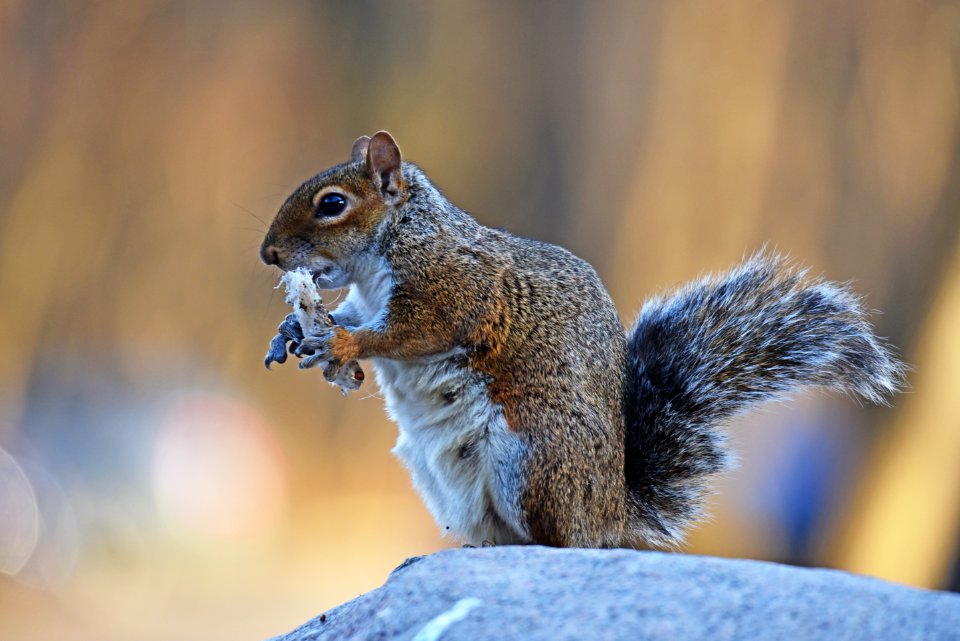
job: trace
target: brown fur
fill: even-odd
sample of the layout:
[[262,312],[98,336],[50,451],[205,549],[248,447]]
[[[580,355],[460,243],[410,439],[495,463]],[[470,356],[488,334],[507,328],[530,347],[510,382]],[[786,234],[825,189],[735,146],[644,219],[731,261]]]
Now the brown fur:
[[[888,348],[875,338],[857,298],[836,284],[806,280],[774,257],[758,255],[720,278],[700,281],[669,297],[650,300],[628,336],[607,293],[591,266],[563,249],[484,227],[444,198],[416,166],[402,162],[399,149],[386,131],[354,142],[350,161],[310,178],[287,199],[270,228],[260,252],[266,262],[284,269],[305,267],[334,286],[368,284],[388,273],[388,286],[377,296],[386,313],[302,341],[318,360],[386,359],[420,364],[435,356],[479,389],[481,423],[471,439],[489,441],[490,421],[512,449],[496,450],[495,480],[470,496],[491,497],[491,487],[504,493],[494,501],[456,502],[477,520],[510,527],[494,530],[516,539],[557,546],[633,546],[643,543],[676,544],[700,510],[708,478],[730,464],[719,422],[759,402],[781,397],[805,385],[822,385],[879,401],[899,387],[904,370]],[[317,208],[324,196],[336,192],[347,198],[348,206],[335,215]],[[461,467],[430,478],[449,487]],[[454,442],[459,436],[457,421],[442,423]],[[477,442],[461,444],[467,455]]]
[[[559,247],[519,238],[482,226],[441,196],[414,166],[401,162],[395,144],[381,131],[366,146],[359,140],[353,152],[363,148],[366,154],[306,181],[283,205],[264,242],[264,250],[276,249],[281,269],[301,266],[311,255],[339,259],[368,250],[382,253],[396,279],[384,328],[349,331],[339,327],[330,340],[330,352],[339,360],[375,357],[412,359],[467,346],[468,366],[488,376],[490,399],[502,405],[509,427],[529,443],[531,453],[522,474],[526,481],[520,500],[533,540],[546,545],[622,546],[626,521],[623,438],[624,373],[626,366],[626,339],[614,307],[591,266]],[[350,196],[350,210],[333,224],[315,218],[312,197],[330,186]],[[297,247],[311,247],[297,257]]]

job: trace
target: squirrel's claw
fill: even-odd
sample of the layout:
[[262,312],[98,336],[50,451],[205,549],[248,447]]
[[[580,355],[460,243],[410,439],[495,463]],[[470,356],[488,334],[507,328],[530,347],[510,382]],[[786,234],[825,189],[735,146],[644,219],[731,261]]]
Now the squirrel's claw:
[[278,327],[278,332],[290,342],[289,348],[289,353],[300,357],[312,354],[312,350],[303,349],[301,345],[304,338],[303,332],[296,314],[291,312]]
[[299,347],[304,337],[302,329],[295,313],[289,313],[278,327],[278,334],[271,340],[269,349],[264,361],[265,366],[269,370],[273,362],[284,363],[287,359],[288,342],[290,343],[289,348],[290,353],[300,356]]
[[304,335],[298,319],[296,313],[289,313],[278,327],[278,332],[283,335],[289,340],[299,342],[303,340]]
[[264,362],[265,367],[269,370],[273,362],[284,363],[287,359],[287,352],[286,345],[288,339],[280,333],[271,340],[268,352],[265,357]]

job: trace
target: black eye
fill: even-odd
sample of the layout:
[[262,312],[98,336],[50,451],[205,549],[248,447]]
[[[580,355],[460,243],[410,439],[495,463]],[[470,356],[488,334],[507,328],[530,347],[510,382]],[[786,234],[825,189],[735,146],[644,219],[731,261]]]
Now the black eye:
[[340,214],[347,207],[347,201],[344,196],[338,193],[328,193],[319,199],[316,206],[316,215],[319,217],[332,217]]

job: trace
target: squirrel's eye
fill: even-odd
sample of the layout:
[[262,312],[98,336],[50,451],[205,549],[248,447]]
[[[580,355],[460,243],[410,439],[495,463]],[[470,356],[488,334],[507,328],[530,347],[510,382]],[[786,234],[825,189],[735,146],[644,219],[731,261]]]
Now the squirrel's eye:
[[338,215],[346,208],[347,202],[343,195],[336,193],[328,193],[318,200],[316,207],[316,214],[320,217],[330,217]]

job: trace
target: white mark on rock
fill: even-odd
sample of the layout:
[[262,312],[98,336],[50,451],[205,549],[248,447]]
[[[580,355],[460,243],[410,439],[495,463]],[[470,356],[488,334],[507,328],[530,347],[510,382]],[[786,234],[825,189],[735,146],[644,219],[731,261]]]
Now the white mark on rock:
[[437,641],[449,626],[466,617],[471,610],[481,604],[480,598],[472,597],[468,597],[459,600],[451,609],[435,617],[425,624],[423,628],[416,634],[412,641]]

